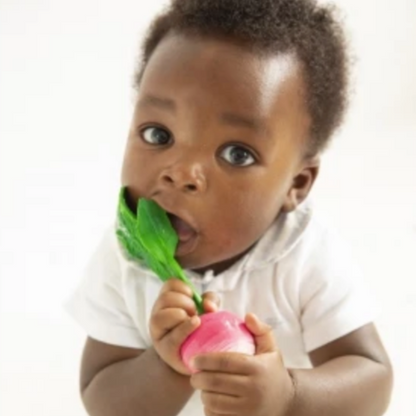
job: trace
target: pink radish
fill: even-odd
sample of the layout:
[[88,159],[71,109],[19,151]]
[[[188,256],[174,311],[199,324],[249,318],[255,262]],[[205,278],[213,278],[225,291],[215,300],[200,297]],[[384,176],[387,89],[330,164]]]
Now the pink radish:
[[188,369],[193,373],[197,371],[190,363],[191,359],[197,355],[202,353],[213,352],[236,352],[250,355],[254,355],[255,351],[255,343],[253,337],[242,320],[232,313],[225,311],[204,314],[200,316],[201,324],[182,344],[180,352],[182,360]]

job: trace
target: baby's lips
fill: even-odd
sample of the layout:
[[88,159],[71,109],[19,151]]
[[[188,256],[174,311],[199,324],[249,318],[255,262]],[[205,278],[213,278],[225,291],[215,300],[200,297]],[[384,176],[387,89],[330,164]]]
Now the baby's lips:
[[196,234],[196,231],[185,221],[179,217],[173,214],[168,213],[168,216],[172,225],[176,232],[180,241],[183,242],[188,240]]

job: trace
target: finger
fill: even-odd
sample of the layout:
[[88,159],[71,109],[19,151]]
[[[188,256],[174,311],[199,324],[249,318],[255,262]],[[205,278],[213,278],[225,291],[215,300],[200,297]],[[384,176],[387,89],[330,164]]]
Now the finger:
[[236,413],[236,409],[240,407],[242,400],[238,397],[204,391],[201,391],[201,400],[207,410],[216,414],[225,415],[238,414],[240,412]]
[[171,278],[164,283],[160,291],[160,295],[161,294],[168,292],[176,292],[181,293],[187,296],[192,298],[193,294],[191,288],[181,280],[175,278]]
[[178,349],[189,335],[200,325],[201,321],[199,317],[196,315],[191,318],[189,318],[185,321],[181,323],[175,328],[164,336],[163,341],[167,348],[174,350]]
[[195,389],[217,393],[226,394],[237,397],[246,395],[248,389],[247,384],[247,376],[238,375],[204,371],[193,374],[191,377],[191,384]]
[[278,351],[275,339],[273,333],[272,328],[268,325],[260,321],[258,317],[254,314],[248,314],[245,319],[245,323],[250,332],[252,333],[255,339],[256,347],[256,355],[265,353]]
[[193,360],[192,364],[198,371],[208,371],[241,375],[250,375],[254,373],[256,367],[252,356],[240,353],[226,352],[214,352],[197,355]]
[[192,299],[184,294],[177,292],[170,291],[172,292],[166,292],[160,295],[156,301],[152,309],[152,313],[156,313],[161,310],[169,308],[176,308],[185,310],[188,316],[192,316],[196,314],[196,308],[195,304]]
[[185,310],[177,308],[168,308],[159,311],[152,315],[150,322],[150,330],[152,339],[157,341],[164,337],[167,333],[171,331],[180,324],[185,321],[189,318]]
[[214,292],[207,292],[202,295],[203,301],[203,307],[205,312],[207,313],[211,312],[215,312],[219,309],[220,305],[220,297]]

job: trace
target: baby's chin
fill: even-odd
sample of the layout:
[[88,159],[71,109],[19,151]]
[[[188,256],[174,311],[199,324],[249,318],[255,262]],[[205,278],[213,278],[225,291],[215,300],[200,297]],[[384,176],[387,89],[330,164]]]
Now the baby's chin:
[[209,270],[216,270],[218,265],[221,262],[215,261],[212,257],[206,256],[202,256],[201,253],[195,252],[186,255],[180,256],[176,256],[175,258],[179,264],[183,269],[190,270],[199,274],[203,274]]
[[176,256],[175,258],[176,260],[183,269],[191,270],[198,273],[203,273],[207,270],[212,269],[213,262],[208,260],[204,260],[192,255],[186,255],[182,256]]

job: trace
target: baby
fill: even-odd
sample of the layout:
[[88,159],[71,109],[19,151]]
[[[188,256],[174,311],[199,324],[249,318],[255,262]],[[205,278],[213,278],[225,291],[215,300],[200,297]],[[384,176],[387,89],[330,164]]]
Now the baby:
[[319,219],[308,196],[318,175],[322,153],[342,119],[345,108],[348,72],[344,36],[331,10],[311,0],[174,0],[152,24],[143,45],[143,59],[136,75],[137,99],[127,142],[122,174],[127,204],[134,213],[140,198],[151,199],[166,211],[180,239],[174,255],[202,296],[205,312],[225,309],[243,318],[256,343],[255,356],[238,353],[206,353],[196,357],[193,364],[199,371],[191,375],[178,354],[182,343],[200,324],[190,288],[176,278],[162,284],[152,271],[129,258],[117,239],[115,225],[108,231],[88,266],[85,278],[66,306],[88,334],[81,365],[81,389],[83,402],[90,416],[372,416],[383,415],[388,405],[392,387],[392,368],[374,325],[375,311],[354,261],[334,232]]

